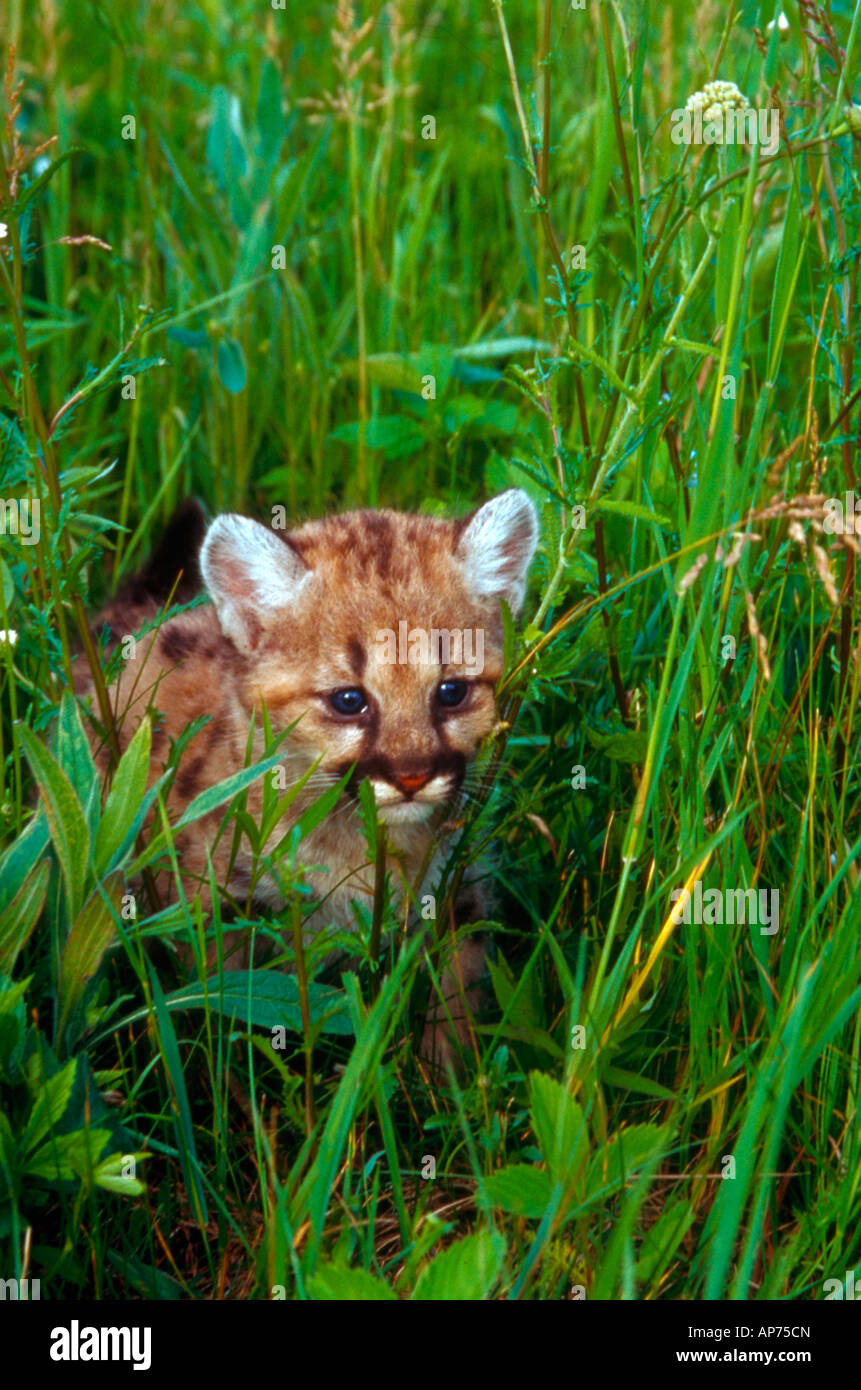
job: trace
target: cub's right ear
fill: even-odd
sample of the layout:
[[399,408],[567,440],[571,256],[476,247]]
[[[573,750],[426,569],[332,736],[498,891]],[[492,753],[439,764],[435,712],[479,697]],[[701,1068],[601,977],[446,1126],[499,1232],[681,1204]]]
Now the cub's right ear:
[[208,530],[201,550],[200,563],[203,580],[216,608],[222,630],[243,653],[253,651],[270,619],[294,601],[310,576],[310,569],[290,543],[262,524],[235,514],[223,514],[216,518]]
[[521,489],[512,488],[493,498],[477,510],[462,531],[455,553],[462,564],[469,583],[474,590],[483,595],[505,598],[513,613],[517,614],[522,606],[527,572],[538,542],[539,534],[537,512],[529,496]]

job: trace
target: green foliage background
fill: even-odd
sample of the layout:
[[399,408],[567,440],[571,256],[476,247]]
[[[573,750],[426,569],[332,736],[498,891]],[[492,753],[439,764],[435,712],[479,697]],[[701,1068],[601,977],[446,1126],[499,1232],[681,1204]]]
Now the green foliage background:
[[[858,5],[790,3],[782,36],[773,4],[487,3],[267,5],[261,0],[8,0],[9,69],[0,189],[0,492],[42,502],[39,545],[0,535],[1,621],[0,718],[0,1269],[43,1279],[43,1296],[371,1298],[608,1298],[816,1298],[859,1257],[859,960],[858,631],[854,537],[825,531],[823,499],[852,490],[857,463]],[[526,487],[542,511],[542,549],[500,703],[507,724],[480,763],[484,791],[463,806],[464,836],[447,884],[490,843],[497,845],[496,1016],[482,1027],[461,1081],[435,1082],[418,1061],[422,979],[440,969],[444,940],[376,949],[371,923],[356,928],[360,969],[335,983],[276,972],[185,980],[163,941],[218,931],[193,903],[132,919],[122,910],[135,875],[173,848],[165,816],[144,834],[147,729],[102,789],[68,685],[88,615],[144,557],[178,501],[193,492],[210,508],[301,517],[356,504],[457,511],[510,484]],[[780,152],[674,145],[668,115],[713,77],[733,81],[755,106],[781,111]],[[671,922],[671,892],[698,877],[706,888],[779,890],[780,929]],[[255,767],[207,795],[233,825]],[[290,1044],[273,1052],[269,1029],[284,1025]]]

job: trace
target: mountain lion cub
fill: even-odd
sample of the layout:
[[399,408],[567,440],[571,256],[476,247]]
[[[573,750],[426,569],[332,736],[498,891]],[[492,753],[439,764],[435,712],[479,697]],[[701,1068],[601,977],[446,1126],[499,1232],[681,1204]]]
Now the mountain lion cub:
[[[512,488],[460,521],[370,509],[316,520],[284,533],[238,515],[219,515],[207,529],[199,555],[199,574],[213,603],[179,614],[142,638],[109,692],[122,752],[149,710],[155,711],[150,781],[160,776],[170,747],[192,721],[209,716],[185,748],[165,800],[173,820],[197,794],[245,767],[253,718],[255,759],[263,754],[263,707],[275,735],[293,726],[279,747],[284,771],[279,785],[290,787],[313,766],[307,785],[291,804],[270,838],[270,850],[319,793],[354,768],[341,802],[301,843],[301,858],[317,907],[306,922],[306,932],[347,927],[355,921],[351,901],[371,902],[374,876],[354,794],[362,779],[369,778],[388,840],[392,896],[403,900],[406,881],[417,895],[436,891],[447,848],[442,825],[474,751],[495,724],[494,689],[502,674],[503,634],[500,598],[518,612],[538,536],[536,512],[526,493]],[[185,892],[209,902],[208,854],[218,883],[240,904],[250,898],[280,910],[285,900],[273,875],[259,872],[246,839],[236,849],[232,827],[218,838],[223,806],[176,833],[176,847]],[[442,987],[462,1042],[466,1037],[462,1004],[484,969],[482,948],[469,941],[458,953]],[[114,641],[156,613],[158,605],[133,582],[129,595],[105,610]],[[224,933],[227,967],[248,965],[244,933]],[[449,1053],[438,1013],[432,1016],[426,1039],[438,1058]],[[247,790],[247,812],[256,821],[263,805],[260,779]],[[163,903],[176,891],[166,870],[155,879]],[[173,579],[182,562],[197,581],[197,555],[173,561]]]

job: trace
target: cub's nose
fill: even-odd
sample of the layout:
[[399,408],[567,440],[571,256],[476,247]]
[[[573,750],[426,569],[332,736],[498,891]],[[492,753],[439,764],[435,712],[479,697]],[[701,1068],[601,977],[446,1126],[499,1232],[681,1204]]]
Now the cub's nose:
[[423,788],[431,779],[431,770],[409,773],[394,773],[394,780],[398,788],[407,796],[411,796]]

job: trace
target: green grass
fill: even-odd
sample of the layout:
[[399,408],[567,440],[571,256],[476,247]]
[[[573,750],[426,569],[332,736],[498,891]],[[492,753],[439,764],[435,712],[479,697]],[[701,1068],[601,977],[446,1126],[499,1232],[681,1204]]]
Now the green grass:
[[[790,34],[764,38],[773,5],[460,4],[318,7],[162,0],[9,1],[21,111],[1,132],[0,494],[41,500],[40,543],[0,534],[0,627],[19,636],[0,645],[0,1273],[41,1278],[43,1297],[536,1298],[817,1298],[861,1257],[859,765],[855,718],[861,677],[854,538],[824,532],[823,498],[843,498],[855,479],[859,148],[854,136],[861,5],[787,6]],[[173,841],[163,810],[144,834],[145,734],[103,790],[82,732],[89,715],[64,691],[91,612],[144,557],[178,501],[193,492],[210,508],[298,518],[360,503],[455,512],[512,483],[527,488],[542,512],[542,548],[499,702],[506,725],[482,756],[486,793],[463,807],[464,831],[446,886],[489,846],[497,884],[495,999],[460,1081],[433,1082],[419,1059],[422,1003],[449,943],[430,934],[401,949],[395,933],[357,926],[352,974],[320,982],[318,953],[302,943],[299,887],[280,923],[299,949],[299,973],[186,979],[168,943],[219,931],[193,900],[153,915],[137,878]],[[780,152],[674,145],[668,115],[711,78],[734,81],[754,105],[783,111]],[[673,922],[671,892],[698,878],[705,889],[779,891],[780,928]],[[255,770],[211,794],[231,836]],[[281,869],[299,878],[302,845],[292,844]]]

